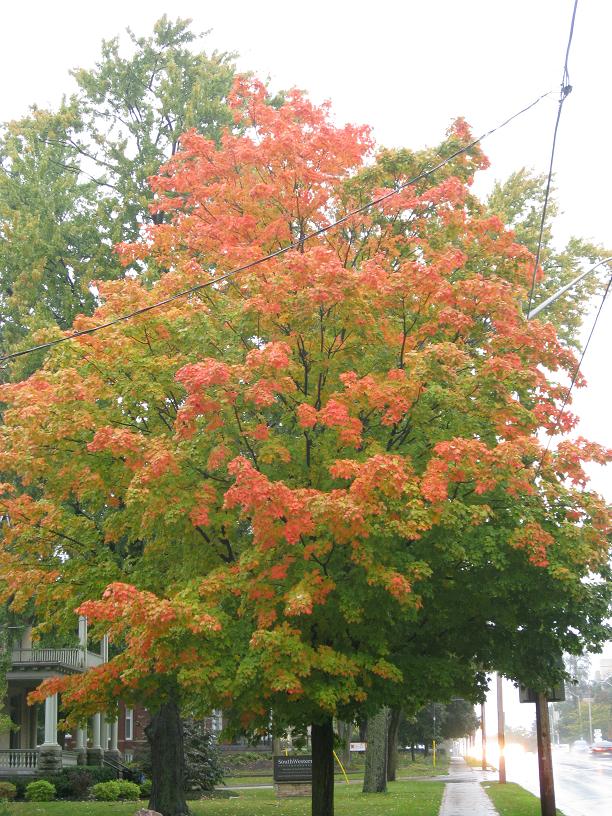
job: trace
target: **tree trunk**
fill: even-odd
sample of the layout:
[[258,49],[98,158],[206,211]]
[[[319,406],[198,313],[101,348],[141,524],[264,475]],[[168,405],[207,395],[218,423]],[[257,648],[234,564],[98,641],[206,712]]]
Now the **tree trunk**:
[[343,744],[339,750],[339,755],[345,769],[350,768],[351,758],[350,745],[353,727],[351,723],[339,721],[338,724],[338,736]]
[[368,718],[367,731],[367,747],[363,789],[363,793],[372,793],[385,792],[387,788],[387,739],[389,712],[388,707],[384,707],[373,717]]
[[416,761],[415,750],[415,744],[413,741],[410,746],[411,756],[411,761],[414,762]]
[[429,755],[429,743],[426,739],[424,742],[424,750],[423,754],[424,758],[427,758]]
[[391,709],[388,725],[387,744],[387,781],[396,781],[396,777],[398,758],[398,734],[401,716],[401,709]]
[[165,816],[189,816],[189,810],[185,798],[185,766],[183,740],[183,729],[178,706],[176,700],[170,700],[162,705],[153,715],[145,731],[151,749],[152,787],[149,807]]
[[334,740],[333,721],[331,717],[318,724],[313,722],[311,730],[312,770],[312,816],[333,816],[334,810],[334,768],[333,745]]
[[361,720],[358,722],[359,734],[359,742],[366,742],[367,736],[367,720]]

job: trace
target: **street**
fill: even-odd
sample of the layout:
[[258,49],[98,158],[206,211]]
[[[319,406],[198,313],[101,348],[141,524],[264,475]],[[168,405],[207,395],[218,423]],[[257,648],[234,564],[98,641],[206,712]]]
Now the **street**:
[[[556,805],[567,816],[597,816],[612,812],[612,758],[604,758],[596,759],[587,754],[574,754],[554,750],[553,756]],[[507,780],[515,782],[539,796],[537,754],[527,753],[521,756],[513,756],[507,763]]]

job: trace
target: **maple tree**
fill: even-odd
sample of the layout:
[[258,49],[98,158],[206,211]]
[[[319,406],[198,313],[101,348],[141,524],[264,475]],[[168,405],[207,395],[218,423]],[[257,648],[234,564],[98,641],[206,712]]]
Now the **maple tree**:
[[[307,235],[413,176],[432,154],[375,150],[367,127],[333,125],[328,106],[315,107],[298,91],[271,107],[262,83],[240,76],[227,100],[235,120],[216,143],[191,130],[181,138],[181,149],[151,182],[157,218],[137,240],[118,245],[119,258],[144,274],[98,284],[102,303],[92,317],[77,316],[73,328],[83,329],[155,302],[297,241],[298,248],[132,320],[58,346],[30,378],[1,387],[5,419],[0,438],[0,469],[11,476],[3,491],[2,582],[14,610],[33,602],[45,627],[72,628],[75,608],[118,647],[109,663],[81,675],[45,681],[35,698],[60,690],[74,720],[113,707],[120,698],[152,709],[152,765],[172,757],[177,776],[154,780],[151,806],[170,816],[188,811],[180,789],[179,708],[197,715],[218,706],[235,713],[240,727],[253,732],[289,725],[312,729],[314,816],[333,813],[333,716],[344,720],[413,698],[422,704],[460,689],[475,693],[488,666],[536,683],[551,672],[551,654],[597,644],[605,635],[607,555],[608,511],[600,498],[585,489],[584,460],[608,461],[610,452],[583,440],[564,442],[544,456],[536,433],[572,429],[574,418],[559,408],[567,388],[544,373],[571,371],[575,357],[548,323],[526,322],[520,310],[532,273],[532,254],[469,192],[473,174],[487,163],[478,147],[338,227],[306,241]],[[466,123],[457,119],[437,153],[446,156],[471,139]],[[153,286],[146,279],[149,266],[165,272]]]

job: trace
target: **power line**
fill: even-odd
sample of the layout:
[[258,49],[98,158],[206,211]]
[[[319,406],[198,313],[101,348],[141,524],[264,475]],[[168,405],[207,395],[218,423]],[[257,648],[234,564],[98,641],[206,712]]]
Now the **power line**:
[[548,202],[552,180],[555,153],[558,130],[564,101],[572,90],[569,74],[568,63],[570,49],[573,37],[574,26],[578,0],[575,0],[573,10],[563,70],[558,107],[553,136],[548,174],[541,219],[537,248],[529,297],[527,313],[531,311],[533,297],[536,281],[537,271],[540,261]]
[[75,332],[69,335],[15,352],[0,357],[0,363],[67,342],[83,336],[89,335],[162,307],[196,292],[229,279],[241,273],[295,249],[302,247],[304,243],[346,222],[353,217],[364,212],[396,195],[407,187],[435,173],[454,159],[468,151],[486,138],[507,126],[514,120],[534,107],[543,99],[551,95],[554,91],[549,91],[541,95],[528,105],[515,113],[498,125],[487,131],[463,147],[458,149],[429,169],[423,171],[394,189],[352,211],[335,221],[308,234],[278,250],[202,283],[176,293],[164,299],[93,327]]

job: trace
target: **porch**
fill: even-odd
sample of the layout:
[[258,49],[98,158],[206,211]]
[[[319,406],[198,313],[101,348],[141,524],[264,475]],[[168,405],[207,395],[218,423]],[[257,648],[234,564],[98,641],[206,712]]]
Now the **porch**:
[[[38,769],[38,761],[39,753],[37,749],[0,749],[0,776],[7,776],[30,775],[35,774]],[[61,768],[69,767],[78,765],[78,751],[62,750],[61,755]]]
[[11,649],[11,666],[6,676],[8,683],[6,709],[15,727],[5,732],[0,732],[0,776],[25,775],[54,771],[79,764],[102,764],[105,760],[117,762],[120,758],[117,742],[117,722],[107,722],[103,712],[95,715],[73,734],[58,732],[58,719],[61,715],[61,698],[56,694],[46,698],[43,704],[28,705],[27,696],[46,678],[67,674],[80,673],[102,664],[107,657],[108,646],[106,640],[102,644],[101,655],[87,648],[86,623],[81,620],[79,624],[80,646],[72,648],[33,648],[28,630],[24,633],[20,643]]

